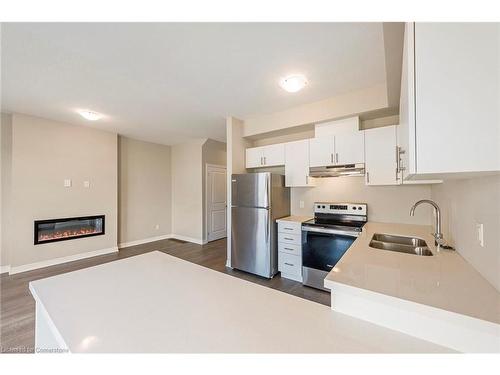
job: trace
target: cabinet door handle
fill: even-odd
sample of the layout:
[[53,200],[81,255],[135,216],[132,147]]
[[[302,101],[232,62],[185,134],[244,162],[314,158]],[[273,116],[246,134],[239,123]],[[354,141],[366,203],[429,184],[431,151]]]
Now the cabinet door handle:
[[307,174],[306,176],[306,185],[308,185],[308,180],[309,176]]
[[293,241],[293,238],[284,237],[285,240],[288,240]]
[[368,183],[369,185],[370,181],[369,172],[366,172],[367,185]]
[[398,179],[398,175],[400,170],[399,169],[399,159],[400,161],[399,152],[399,146],[396,145],[395,147],[396,157],[396,182]]
[[331,154],[331,161],[332,165],[334,161],[334,157],[332,152]]
[[283,229],[288,230],[293,230],[293,228],[284,227]]
[[338,163],[338,153],[336,153],[335,156],[335,163]]
[[284,264],[290,266],[292,266],[293,268],[294,264],[289,263],[285,262]]
[[266,159],[265,155],[263,159],[264,161],[264,165],[266,165]]
[[294,251],[294,249],[288,248],[284,247],[286,248],[284,248],[285,250]]

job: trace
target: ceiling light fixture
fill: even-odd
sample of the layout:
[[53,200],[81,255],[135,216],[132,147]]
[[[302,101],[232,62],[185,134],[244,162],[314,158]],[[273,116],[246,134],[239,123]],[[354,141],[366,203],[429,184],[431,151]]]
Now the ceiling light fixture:
[[283,78],[280,81],[280,85],[284,90],[288,92],[293,93],[297,92],[304,88],[308,83],[306,77],[300,74],[294,74]]
[[77,112],[81,115],[81,116],[90,121],[95,121],[100,119],[104,116],[101,114],[93,111],[85,110],[81,110]]

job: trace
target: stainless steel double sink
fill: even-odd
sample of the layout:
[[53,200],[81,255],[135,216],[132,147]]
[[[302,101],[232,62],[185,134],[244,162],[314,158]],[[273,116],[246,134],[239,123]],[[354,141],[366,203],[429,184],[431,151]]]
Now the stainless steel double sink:
[[370,241],[369,246],[376,249],[391,251],[421,256],[432,256],[432,253],[424,240],[416,237],[409,237],[386,234],[375,233]]

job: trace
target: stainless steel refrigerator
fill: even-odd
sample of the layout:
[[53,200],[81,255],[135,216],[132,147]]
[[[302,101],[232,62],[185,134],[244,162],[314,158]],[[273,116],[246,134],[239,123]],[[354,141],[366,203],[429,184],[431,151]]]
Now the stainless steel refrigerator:
[[277,225],[275,220],[290,215],[290,189],[285,186],[284,176],[267,172],[232,175],[231,196],[231,267],[271,279],[278,271],[277,238]]

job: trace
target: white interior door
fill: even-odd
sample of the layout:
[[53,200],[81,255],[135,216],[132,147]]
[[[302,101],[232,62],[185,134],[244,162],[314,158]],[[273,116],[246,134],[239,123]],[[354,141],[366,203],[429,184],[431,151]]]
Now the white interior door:
[[213,241],[227,236],[227,217],[226,212],[227,208],[226,193],[226,186],[227,182],[226,177],[226,168],[224,167],[207,165],[207,232],[208,241]]

